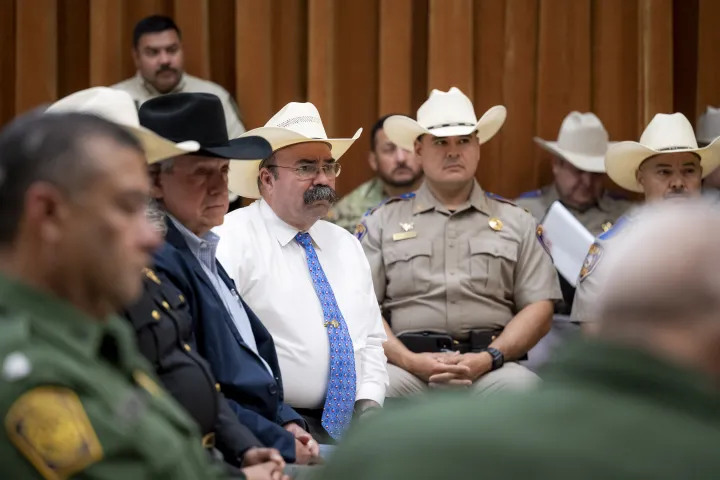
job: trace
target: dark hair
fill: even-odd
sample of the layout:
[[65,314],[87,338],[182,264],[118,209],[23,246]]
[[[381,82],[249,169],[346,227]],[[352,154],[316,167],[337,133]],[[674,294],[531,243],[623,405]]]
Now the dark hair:
[[140,20],[135,26],[133,32],[133,46],[136,50],[140,39],[144,34],[159,33],[168,30],[175,30],[177,33],[179,38],[181,38],[181,32],[171,17],[160,15],[151,15]]
[[70,194],[80,192],[94,173],[93,158],[90,158],[86,149],[87,141],[94,138],[103,137],[114,140],[119,145],[143,152],[142,146],[136,138],[125,129],[98,116],[79,113],[42,113],[36,110],[17,118],[0,132],[0,244],[8,244],[15,239],[23,214],[24,198],[31,185],[38,182],[47,182]]
[[398,114],[388,114],[379,118],[372,127],[370,137],[370,143],[371,151],[375,152],[376,144],[376,135],[378,131],[384,128],[384,124],[388,117]]

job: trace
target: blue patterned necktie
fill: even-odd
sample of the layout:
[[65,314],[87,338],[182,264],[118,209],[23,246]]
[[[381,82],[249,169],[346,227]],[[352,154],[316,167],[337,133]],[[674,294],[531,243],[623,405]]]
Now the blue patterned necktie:
[[327,330],[330,350],[330,371],[327,392],[322,417],[322,425],[325,429],[334,439],[338,439],[349,424],[352,418],[356,393],[356,374],[353,344],[345,321],[337,303],[335,296],[319,261],[309,233],[298,233],[294,239],[304,248],[314,288],[321,303],[324,319],[324,324]]

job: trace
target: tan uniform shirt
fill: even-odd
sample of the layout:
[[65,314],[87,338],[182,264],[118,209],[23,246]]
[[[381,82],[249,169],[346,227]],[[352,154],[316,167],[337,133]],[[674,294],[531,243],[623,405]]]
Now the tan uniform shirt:
[[[229,138],[233,139],[238,137],[245,132],[245,128],[241,121],[237,105],[229,93],[222,87],[215,83],[192,76],[184,73],[181,80],[175,89],[169,93],[178,93],[182,92],[191,93],[208,93],[213,94],[219,97],[223,105]],[[162,95],[148,82],[138,72],[135,76],[112,86],[112,88],[123,90],[130,94],[139,106],[144,102],[148,100]]]
[[347,230],[351,233],[355,231],[357,224],[368,210],[378,205],[387,198],[384,192],[384,186],[382,181],[378,178],[374,178],[364,183],[348,194],[343,197],[338,203],[334,205],[325,219]]
[[527,212],[506,200],[499,200],[485,193],[476,182],[467,203],[452,213],[440,203],[424,184],[416,193],[392,198],[366,216],[359,226],[356,235],[360,239],[371,268],[376,296],[396,335],[416,331],[446,332],[463,341],[471,330],[491,330],[503,327],[523,308],[538,301],[562,299],[558,279],[550,257],[537,237],[536,222]]
[[578,280],[572,307],[571,316],[572,321],[586,323],[597,321],[597,299],[601,289],[607,280],[604,275],[601,261],[606,250],[621,240],[631,228],[634,212],[629,212],[628,214],[620,218],[613,228],[599,236],[591,247],[581,269]]
[[[634,204],[627,200],[613,197],[607,191],[604,192],[597,205],[586,210],[581,211],[566,207],[590,233],[596,236],[610,229],[615,222]],[[530,211],[537,221],[541,223],[551,204],[561,198],[554,184],[536,190],[522,194],[515,202],[520,206]]]

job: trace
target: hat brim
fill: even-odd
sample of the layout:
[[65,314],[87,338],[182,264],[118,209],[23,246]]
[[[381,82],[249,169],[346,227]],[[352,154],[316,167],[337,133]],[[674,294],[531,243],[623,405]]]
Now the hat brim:
[[716,139],[707,146],[695,149],[657,150],[647,147],[637,142],[627,141],[610,146],[605,157],[605,166],[608,176],[617,184],[624,189],[642,194],[643,188],[637,181],[636,173],[644,161],[653,155],[687,152],[696,153],[700,158],[700,163],[703,169],[702,178],[707,176],[720,165],[720,142]]
[[229,141],[227,146],[207,147],[201,146],[198,152],[199,154],[208,153],[213,156],[233,160],[254,160],[260,158],[265,158],[272,154],[272,149],[270,143],[264,138],[257,136],[244,136]]
[[194,141],[188,141],[179,143],[175,143],[164,138],[145,128],[122,125],[120,126],[124,128],[137,138],[143,148],[148,164],[152,164],[170,158],[191,153],[197,151],[200,147],[199,143]]
[[495,136],[505,122],[507,115],[506,107],[497,105],[490,108],[474,126],[450,126],[434,128],[430,130],[424,127],[413,119],[400,115],[395,115],[387,118],[384,123],[383,130],[391,141],[402,148],[414,152],[414,142],[419,136],[427,134],[437,137],[463,136],[476,133],[480,144],[485,143]]
[[237,138],[241,139],[250,136],[261,137],[270,143],[270,152],[265,155],[258,156],[251,160],[231,163],[228,178],[228,187],[231,192],[242,197],[256,199],[261,197],[257,184],[258,173],[260,163],[274,152],[293,145],[304,143],[324,143],[329,145],[334,159],[338,161],[361,135],[363,129],[359,128],[351,139],[332,139],[310,138],[290,130],[277,127],[261,127],[249,131]]
[[[561,157],[580,170],[592,173],[606,173],[605,164],[605,155],[588,155],[575,152],[571,152],[560,147],[557,141],[547,141],[535,136],[534,140],[539,146],[553,154]],[[618,142],[609,142],[608,147],[615,144]]]

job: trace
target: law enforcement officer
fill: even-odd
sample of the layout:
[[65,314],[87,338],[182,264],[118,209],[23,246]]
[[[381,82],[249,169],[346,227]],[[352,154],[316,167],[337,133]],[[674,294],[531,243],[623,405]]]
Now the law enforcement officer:
[[125,129],[96,116],[76,113],[29,114],[16,119],[0,135],[0,316],[0,411],[5,427],[0,437],[0,460],[3,466],[3,477],[17,479],[100,478],[209,479],[224,478],[224,472],[209,463],[195,425],[179,405],[157,384],[147,362],[139,355],[131,329],[113,313],[136,298],[142,289],[140,272],[161,240],[144,215],[150,187],[141,143]]
[[604,156],[609,144],[607,132],[598,117],[591,113],[572,112],[562,122],[557,141],[547,141],[536,137],[535,141],[553,155],[552,164],[554,182],[538,190],[524,193],[516,200],[517,204],[529,210],[538,222],[542,222],[547,211],[554,202],[559,200],[595,237],[606,231],[632,206],[630,201],[606,191],[603,185],[605,169],[604,164]]
[[[720,136],[720,108],[708,106],[705,112],[698,118],[696,134],[698,145],[702,147],[707,145]],[[716,169],[703,179],[703,194],[712,201],[720,201],[720,169]]]
[[551,366],[547,365],[538,391],[521,393],[504,393],[484,400],[481,406],[472,398],[441,398],[424,405],[381,414],[339,447],[318,480],[392,480],[400,478],[499,478],[511,480],[540,479],[716,479],[720,468],[717,446],[720,441],[720,373],[719,364],[720,324],[717,313],[720,308],[720,252],[716,247],[720,231],[720,217],[716,208],[694,204],[663,205],[662,212],[642,214],[636,230],[626,236],[618,251],[607,253],[609,273],[615,280],[604,293],[601,329],[596,338],[568,345]]
[[390,381],[388,396],[397,397],[424,391],[428,385],[474,385],[476,392],[491,392],[502,388],[526,386],[535,382],[536,376],[513,361],[521,359],[550,329],[554,301],[560,299],[558,280],[550,257],[542,246],[542,234],[531,215],[508,201],[484,192],[474,178],[480,155],[480,145],[490,139],[504,124],[506,109],[501,106],[492,107],[478,122],[471,101],[454,86],[449,92],[434,91],[418,111],[418,122],[403,116],[389,117],[384,124],[389,139],[402,148],[414,149],[425,175],[424,183],[417,192],[392,198],[366,216],[358,226],[356,234],[361,241],[371,268],[377,298],[390,325],[385,345]]
[[364,183],[348,194],[332,207],[326,219],[340,226],[353,233],[358,222],[367,211],[387,198],[416,190],[422,181],[422,171],[414,156],[414,152],[399,147],[389,140],[383,129],[384,122],[391,115],[387,115],[380,118],[372,128],[370,136],[370,144],[371,148],[368,158],[368,162],[376,177]]
[[112,86],[130,93],[138,105],[150,99],[164,94],[181,92],[196,93],[209,93],[217,96],[221,99],[230,138],[236,138],[245,132],[236,103],[228,91],[216,83],[189,75],[184,70],[184,56],[180,30],[171,18],[159,15],[152,15],[141,20],[136,24],[133,33],[133,58],[137,71],[136,75]]
[[[720,142],[715,141],[703,148],[699,148],[691,125],[684,115],[676,113],[671,115],[658,113],[649,124],[638,142],[627,141],[610,146],[605,157],[606,172],[614,182],[627,190],[644,193],[646,202],[682,199],[701,195],[701,181],[720,164]],[[617,242],[622,242],[625,232],[632,228],[636,213],[631,211],[606,233],[602,234],[590,248],[579,275],[571,316],[572,320],[583,324],[583,330],[592,331],[593,325],[598,319],[597,298],[604,285],[608,280],[598,267],[605,251]]]

